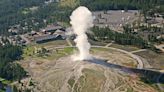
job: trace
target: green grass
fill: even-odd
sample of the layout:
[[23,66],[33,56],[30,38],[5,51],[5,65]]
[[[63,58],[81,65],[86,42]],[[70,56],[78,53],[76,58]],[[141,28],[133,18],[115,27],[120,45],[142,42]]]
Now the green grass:
[[74,78],[76,77],[71,77],[68,81],[68,83],[71,87],[72,89],[74,82],[75,84],[75,82]]
[[[52,48],[57,47],[58,47],[62,45],[67,46],[68,46],[67,42],[64,40],[57,40],[55,41],[48,42],[46,43],[38,44],[34,43],[30,44],[25,47],[24,47],[23,51],[23,55],[22,56],[24,59],[33,58],[45,59],[52,60],[57,59],[64,56],[69,55],[73,52],[73,48],[69,48],[57,49],[56,50]],[[51,51],[42,56],[39,56],[37,52],[36,54],[37,49],[42,48],[52,49],[54,50],[49,50]]]
[[65,56],[65,54],[63,53],[55,53],[51,54],[51,55],[44,58],[45,59],[51,60],[55,60],[61,57]]
[[125,45],[113,44],[109,47],[112,47],[120,49],[127,51],[133,51],[138,50],[140,49],[134,46]]
[[33,56],[35,52],[35,46],[32,46],[30,45],[28,46],[23,49],[23,56],[22,54],[23,58],[25,58],[31,56]]
[[62,46],[60,45],[68,46],[67,42],[64,40],[57,40],[53,41],[50,41],[45,43],[39,44],[36,45],[40,46],[47,47],[45,46],[49,47]]
[[112,52],[118,52],[115,50],[113,50],[109,48],[100,48],[102,47],[98,48],[93,47],[92,49],[91,47],[91,51],[100,52],[98,51],[103,51],[107,52],[107,51],[111,53]]
[[60,25],[66,27],[67,28],[71,26],[69,22],[60,22]]
[[160,69],[164,69],[164,54],[160,53],[162,54],[159,54],[150,50],[148,50],[146,51],[134,53],[148,60],[149,64],[155,68]]
[[[81,92],[99,92],[100,88],[101,88],[101,84],[103,84],[105,80],[105,76],[104,76],[103,72],[98,71],[90,69],[86,69],[86,68],[82,71],[84,75],[85,76],[81,76],[79,82],[81,84],[79,84],[81,88]],[[77,92],[78,92],[78,91],[80,88],[76,88]]]
[[35,54],[36,49],[44,47],[42,48],[49,48],[58,47],[62,45],[67,46],[68,46],[67,42],[64,40],[55,40],[57,41],[52,41],[40,44],[33,43],[28,45],[25,47],[24,46],[23,53],[23,57],[25,58],[30,56],[34,56]]
[[133,89],[134,88],[129,88],[131,87],[127,88],[127,92],[134,92]]
[[75,48],[67,47],[68,48],[64,48],[63,51],[64,52],[70,54],[74,51],[72,50],[75,50]]
[[0,92],[5,92],[5,90],[0,89]]
[[93,45],[104,46],[108,44],[106,43],[97,41],[89,40],[90,44]]
[[0,77],[0,82],[1,80],[2,84],[6,84],[6,85],[11,83],[12,82]]
[[80,1],[78,0],[63,0],[59,3],[60,7],[69,7],[73,8],[80,4]]
[[50,55],[45,58],[49,60],[59,59],[61,57],[69,55],[73,53],[74,48],[72,48],[66,47],[68,48],[60,49],[56,49],[56,51],[53,51]]

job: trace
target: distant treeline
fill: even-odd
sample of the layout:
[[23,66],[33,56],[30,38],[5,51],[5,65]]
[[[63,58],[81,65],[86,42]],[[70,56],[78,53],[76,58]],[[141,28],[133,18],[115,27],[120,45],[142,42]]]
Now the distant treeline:
[[124,9],[129,9],[133,10],[140,9],[151,8],[155,6],[164,6],[164,0],[80,0],[81,5],[84,5],[93,10],[108,10],[113,9],[111,10],[115,9],[113,10]]
[[[11,26],[19,24],[21,24],[20,33],[24,33],[29,32],[33,30],[37,30],[36,31],[50,23],[59,22],[57,21],[63,22],[67,22],[68,24],[69,18],[69,17],[73,9],[74,8],[68,7],[60,7],[57,1],[47,5],[43,2],[48,0],[0,0],[0,35],[10,35],[7,31],[10,27]],[[159,6],[161,6],[156,10],[159,12],[164,12],[164,0],[78,0],[80,1],[79,5],[83,5],[87,7],[92,10],[108,10],[115,9],[113,10],[124,9],[124,10],[131,9],[140,9],[146,12],[147,11],[152,8],[154,9],[154,7]],[[38,6],[39,7],[37,11],[32,12],[28,9],[34,6]],[[44,20],[46,20],[46,24],[45,22]]]
[[[24,33],[29,32],[33,30],[38,30],[46,25],[43,20],[46,20],[46,23],[53,23],[59,21],[67,21],[69,20],[70,10],[72,9],[67,8],[65,9],[59,8],[57,3],[55,2],[47,5],[43,2],[48,0],[0,0],[0,35],[10,35],[7,31],[11,26],[15,25],[20,24],[20,29],[18,30],[22,31],[19,33]],[[28,9],[34,6],[37,6],[38,8],[37,10],[33,12]]]
[[92,40],[96,40],[106,42],[114,41],[119,44],[126,45],[132,45],[136,46],[140,48],[149,48],[149,46],[147,42],[148,41],[143,40],[142,38],[138,36],[134,36],[130,34],[122,33],[115,32],[111,30],[108,28],[101,28],[95,27],[92,29],[93,35],[89,35],[89,36]]

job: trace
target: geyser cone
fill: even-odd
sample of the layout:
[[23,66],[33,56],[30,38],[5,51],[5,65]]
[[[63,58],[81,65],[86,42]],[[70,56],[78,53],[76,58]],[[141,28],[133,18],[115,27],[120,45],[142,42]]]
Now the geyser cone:
[[88,38],[86,34],[86,33],[89,29],[90,28],[93,26],[93,19],[92,14],[89,10],[89,9],[83,6],[81,6],[79,7],[73,11],[71,16],[70,17],[71,21],[70,22],[72,26],[74,32],[77,36],[75,40],[74,40],[79,51],[79,55],[78,55],[75,57],[73,58],[76,60],[90,60],[92,58],[89,52],[90,48],[90,43],[88,42]]

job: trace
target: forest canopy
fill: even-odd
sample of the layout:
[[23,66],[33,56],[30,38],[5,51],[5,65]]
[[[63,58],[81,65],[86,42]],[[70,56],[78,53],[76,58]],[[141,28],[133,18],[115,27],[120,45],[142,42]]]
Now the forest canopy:
[[[8,31],[7,30],[12,26],[20,24],[20,26],[23,28],[20,28],[21,33],[25,33],[34,30],[39,30],[39,28],[43,27],[50,23],[59,22],[57,21],[64,22],[68,22],[71,11],[78,6],[81,5],[88,7],[89,9],[94,11],[103,10],[118,10],[122,9],[126,10],[129,9],[134,10],[139,9],[144,11],[148,11],[150,9],[154,9],[154,7],[158,7],[158,10],[156,11],[163,13],[164,11],[164,0],[78,0],[76,1],[80,3],[74,4],[70,4],[72,5],[76,5],[73,7],[60,7],[60,6],[57,1],[50,4],[45,4],[45,1],[48,1],[46,0],[0,0],[0,35],[9,35]],[[29,9],[33,7],[37,7],[38,8],[37,11],[33,12],[29,11],[31,10]],[[44,21],[45,20],[48,22],[44,23]]]
[[4,78],[8,80],[20,80],[22,78],[26,76],[26,71],[24,71],[24,69],[18,64],[13,61],[21,59],[21,56],[23,52],[22,53],[22,48],[19,46],[15,46],[8,44],[9,45],[1,46],[0,47],[0,77]]

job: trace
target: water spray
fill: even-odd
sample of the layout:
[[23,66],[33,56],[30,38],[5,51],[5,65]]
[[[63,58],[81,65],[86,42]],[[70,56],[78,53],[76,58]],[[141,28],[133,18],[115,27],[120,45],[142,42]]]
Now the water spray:
[[81,6],[79,7],[73,11],[71,16],[70,17],[71,20],[70,23],[72,26],[74,34],[77,35],[75,40],[74,41],[76,44],[77,49],[78,47],[79,53],[79,54],[74,57],[74,60],[88,60],[92,59],[92,57],[90,53],[89,52],[91,46],[89,42],[88,43],[88,38],[86,33],[92,26],[93,28],[93,17],[91,11],[87,8],[83,6]]

